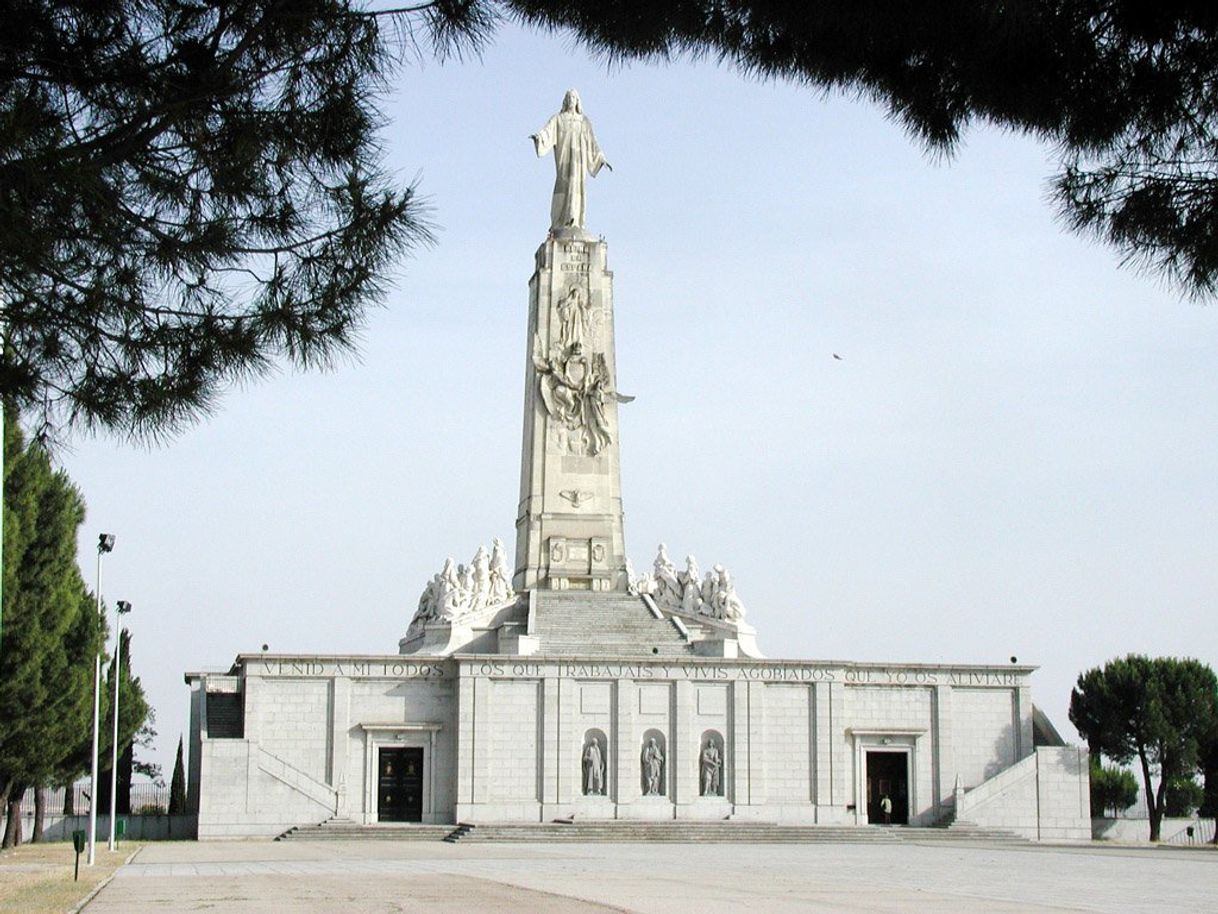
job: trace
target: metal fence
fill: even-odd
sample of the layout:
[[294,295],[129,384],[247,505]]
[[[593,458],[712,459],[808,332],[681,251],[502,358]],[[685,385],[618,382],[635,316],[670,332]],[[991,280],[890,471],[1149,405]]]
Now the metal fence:
[[[85,781],[66,788],[44,788],[45,811],[49,814],[83,814],[89,811],[89,784]],[[165,814],[168,809],[170,791],[168,787],[149,783],[138,783],[131,786],[129,810],[120,808],[118,812],[125,815],[154,814]],[[21,807],[22,817],[33,817],[36,791],[31,787],[24,794]],[[108,801],[97,808],[100,815],[110,812]]]

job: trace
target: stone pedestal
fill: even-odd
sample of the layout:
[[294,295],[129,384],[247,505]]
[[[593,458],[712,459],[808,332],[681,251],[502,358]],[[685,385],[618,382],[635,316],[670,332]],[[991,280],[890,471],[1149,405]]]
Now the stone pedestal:
[[536,270],[530,281],[521,489],[517,523],[516,564],[513,583],[517,592],[535,588],[624,592],[627,587],[619,467],[617,398],[613,321],[612,276],[607,267],[607,243],[573,232],[549,237],[536,252]]

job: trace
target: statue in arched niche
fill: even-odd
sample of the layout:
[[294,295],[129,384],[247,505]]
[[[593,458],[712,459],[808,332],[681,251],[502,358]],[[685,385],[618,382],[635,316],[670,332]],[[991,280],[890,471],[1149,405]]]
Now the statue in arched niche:
[[589,740],[583,755],[584,777],[584,794],[591,796],[600,796],[605,794],[605,758],[598,739],[594,734]]
[[701,796],[722,796],[722,775],[723,759],[717,741],[712,737],[708,737],[700,757],[701,779]]
[[658,744],[656,738],[648,738],[641,757],[643,779],[645,788],[644,793],[648,796],[660,796],[662,791],[664,758],[663,753]]

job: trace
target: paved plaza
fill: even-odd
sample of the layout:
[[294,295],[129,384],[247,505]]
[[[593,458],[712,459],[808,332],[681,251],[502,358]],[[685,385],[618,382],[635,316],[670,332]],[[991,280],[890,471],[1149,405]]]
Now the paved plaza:
[[642,914],[699,914],[809,912],[981,912],[1033,914],[1037,912],[1200,912],[1213,910],[1218,891],[1218,851],[1165,848],[1005,846],[974,843],[921,845],[915,843],[778,845],[706,844],[450,844],[376,841],[276,843],[242,842],[148,844],[84,909],[84,914],[221,911],[231,914],[422,912],[635,912]]

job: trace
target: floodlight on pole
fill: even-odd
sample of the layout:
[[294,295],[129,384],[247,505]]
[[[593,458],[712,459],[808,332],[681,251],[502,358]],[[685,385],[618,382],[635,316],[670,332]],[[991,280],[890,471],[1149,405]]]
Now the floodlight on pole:
[[116,648],[113,668],[114,682],[112,755],[108,850],[114,851],[117,847],[116,838],[118,738],[119,734],[119,686],[121,670],[121,654],[122,616],[132,611],[130,602],[121,600],[116,602]]
[[[92,727],[92,757],[90,787],[90,805],[87,865],[91,866],[95,864],[95,842],[97,822],[97,793],[99,750],[100,699],[101,683],[101,654],[104,644],[99,644],[95,659],[94,705]],[[96,591],[97,613],[99,621],[104,621],[104,607],[101,590],[102,554],[112,551],[115,541],[115,535],[103,533],[99,535],[97,550]]]

